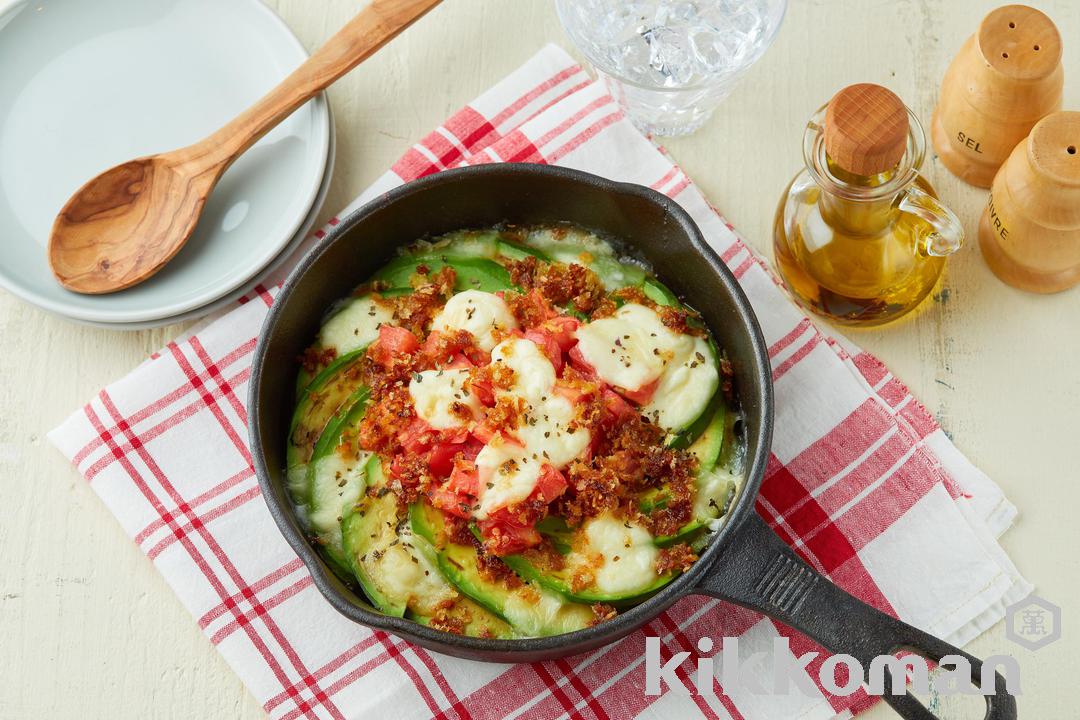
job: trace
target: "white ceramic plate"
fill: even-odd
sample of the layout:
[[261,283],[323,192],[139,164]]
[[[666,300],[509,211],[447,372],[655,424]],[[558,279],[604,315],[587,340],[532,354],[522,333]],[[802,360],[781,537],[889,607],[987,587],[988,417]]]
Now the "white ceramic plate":
[[[205,306],[174,316],[155,320],[125,323],[109,323],[79,320],[74,320],[79,323],[110,330],[131,331],[153,328],[187,321],[202,317],[211,320],[214,313],[230,306],[237,306],[237,300],[260,284],[267,286],[280,283],[296,261],[317,242],[312,234],[330,188],[336,148],[336,140],[331,109],[331,130],[327,167],[323,182],[309,213],[294,236],[283,250],[255,276],[236,289]],[[196,324],[184,333],[190,333],[200,325]]]
[[85,321],[104,323],[145,323],[176,317],[205,306],[241,287],[283,251],[306,219],[324,180],[330,140],[329,112],[324,96],[308,103],[244,154],[226,173],[207,204],[201,221],[189,242],[164,270],[144,284],[106,296],[88,296],[67,292],[54,281],[44,252],[53,217],[69,196],[87,179],[123,160],[187,145],[211,133],[256,100],[306,59],[306,51],[278,17],[256,0],[0,0],[0,238],[0,286],[50,311]]

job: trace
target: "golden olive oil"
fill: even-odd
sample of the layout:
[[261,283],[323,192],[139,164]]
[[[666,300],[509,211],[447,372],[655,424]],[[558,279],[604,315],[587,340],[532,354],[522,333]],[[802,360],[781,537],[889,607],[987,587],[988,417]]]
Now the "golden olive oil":
[[916,117],[892,92],[878,85],[860,84],[842,89],[810,119],[802,142],[806,166],[785,189],[774,220],[774,252],[777,269],[791,294],[805,307],[840,324],[869,326],[888,322],[912,311],[933,291],[944,271],[945,257],[960,248],[965,234],[957,217],[938,202],[932,186],[918,172],[925,155],[925,137]]
[[[803,306],[838,323],[854,325],[874,325],[888,322],[916,308],[935,287],[945,266],[945,258],[932,256],[921,251],[925,235],[932,230],[929,223],[896,207],[892,200],[856,201],[832,197],[811,181],[800,186],[800,176],[789,186],[777,211],[774,228],[774,248],[776,264],[789,290]],[[925,193],[937,197],[929,183],[919,175],[915,182]]]

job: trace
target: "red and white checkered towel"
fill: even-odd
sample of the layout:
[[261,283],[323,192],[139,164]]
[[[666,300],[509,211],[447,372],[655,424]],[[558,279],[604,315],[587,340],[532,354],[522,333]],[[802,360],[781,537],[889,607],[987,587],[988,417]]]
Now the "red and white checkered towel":
[[[252,351],[275,291],[259,288],[249,301],[166,348],[97,396],[50,434],[172,586],[203,630],[274,718],[403,718],[706,717],[791,720],[848,716],[872,703],[868,696],[768,697],[716,686],[716,698],[669,690],[658,698],[644,695],[644,636],[659,636],[667,653],[693,649],[699,637],[739,636],[742,653],[771,652],[773,637],[786,635],[796,656],[815,648],[807,639],[755,613],[696,596],[680,602],[636,634],[591,654],[534,665],[493,665],[448,658],[345,620],[323,600],[302,563],[282,539],[260,496],[247,443],[245,401]],[[559,48],[548,47],[421,141],[342,215],[393,186],[458,164],[503,161],[555,163],[653,187],[682,203],[744,287],[760,319],[769,348],[776,391],[776,430],[772,458],[758,504],[760,514],[816,568],[869,603],[956,644],[964,644],[1002,618],[1005,607],[1031,591],[995,541],[1016,513],[997,486],[960,454],[925,409],[879,361],[843,340],[823,333],[787,299],[764,264],[711,207],[674,162],[632,127],[610,96]],[[816,679],[821,658],[809,667]]]

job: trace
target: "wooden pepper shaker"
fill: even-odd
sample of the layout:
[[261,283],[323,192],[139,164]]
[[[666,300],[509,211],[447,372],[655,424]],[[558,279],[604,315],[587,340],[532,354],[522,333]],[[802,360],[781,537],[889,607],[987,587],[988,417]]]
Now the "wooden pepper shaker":
[[1031,292],[1050,293],[1061,291],[1080,283],[1080,112],[1056,112],[1046,117],[1035,126],[1027,140],[1018,144],[995,178],[987,207],[980,221],[979,236],[983,256],[992,271],[1004,282]]
[[946,72],[932,120],[931,133],[933,146],[948,169],[967,183],[981,187],[990,187],[996,172],[1018,143],[1025,138],[1040,119],[1061,108],[1064,74],[1061,62],[1062,50],[1060,33],[1052,21],[1040,11],[1023,5],[1009,5],[994,10],[984,18],[977,32],[967,40]]

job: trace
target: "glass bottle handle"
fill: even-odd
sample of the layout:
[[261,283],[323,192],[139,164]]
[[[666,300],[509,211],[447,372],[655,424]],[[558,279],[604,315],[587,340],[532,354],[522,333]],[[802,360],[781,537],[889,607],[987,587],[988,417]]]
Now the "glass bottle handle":
[[930,232],[920,235],[917,250],[920,254],[936,257],[943,257],[958,251],[964,242],[964,230],[958,217],[936,199],[918,187],[913,185],[907,189],[899,205],[900,210],[914,215],[929,223],[932,228]]

